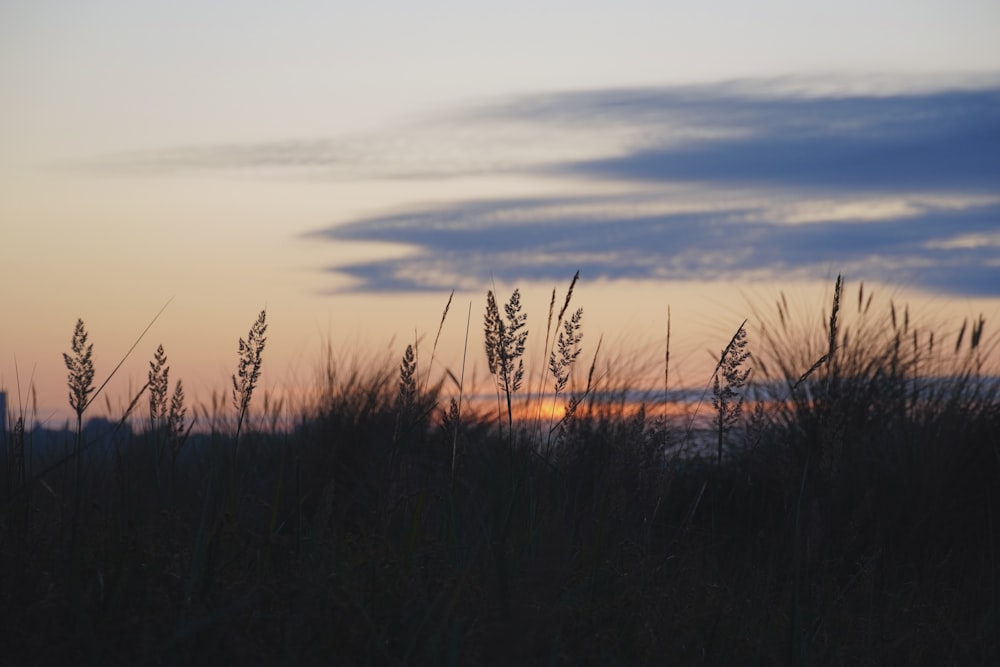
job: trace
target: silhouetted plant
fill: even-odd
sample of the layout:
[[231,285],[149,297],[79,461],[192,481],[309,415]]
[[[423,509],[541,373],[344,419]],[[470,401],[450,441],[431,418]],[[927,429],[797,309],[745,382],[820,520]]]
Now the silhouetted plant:
[[583,401],[589,397],[594,387],[594,382],[596,367],[603,340],[603,336],[601,336],[598,341],[588,373],[587,378],[587,382],[583,392],[573,392],[568,401],[562,418],[549,431],[549,436],[555,429],[560,429],[563,434],[572,428],[577,422],[578,417],[577,413]]
[[[555,322],[557,329],[570,305],[575,286],[579,278],[580,273],[578,270],[574,275],[569,286],[562,306],[557,316],[554,311],[556,299],[556,288],[553,288],[550,301],[546,326],[544,354],[551,355],[555,341],[551,339],[553,322]],[[539,394],[543,393],[544,389],[545,368],[541,370],[540,377],[540,383]],[[541,401],[539,401],[539,419],[541,415]]]
[[549,369],[555,381],[553,389],[556,396],[565,389],[573,365],[582,351],[579,345],[582,339],[581,323],[584,309],[579,308],[568,320],[564,320],[556,342],[556,350],[550,353],[549,364]]
[[416,372],[416,358],[414,347],[411,343],[406,348],[399,367],[399,379],[398,392],[396,400],[396,408],[397,416],[396,435],[398,438],[400,427],[411,419],[417,399]]
[[[247,466],[242,511],[223,512],[210,443],[234,442],[227,387],[213,400],[224,432],[193,436],[207,445],[177,460],[177,493],[167,511],[150,512],[151,473],[140,447],[122,447],[118,458],[88,460],[77,536],[69,557],[59,533],[71,518],[73,477],[49,474],[74,458],[73,452],[20,483],[0,485],[0,612],[6,623],[5,659],[13,664],[97,663],[110,653],[133,662],[190,662],[206,655],[223,662],[314,662],[334,653],[350,664],[521,664],[535,662],[677,663],[854,664],[878,655],[882,662],[914,664],[996,664],[996,562],[998,383],[979,368],[996,360],[996,340],[976,317],[930,337],[901,305],[873,308],[879,322],[861,321],[872,301],[868,289],[858,290],[858,318],[852,318],[835,290],[835,301],[793,334],[783,296],[773,330],[754,335],[754,388],[766,399],[742,405],[747,445],[743,456],[721,464],[666,451],[652,404],[635,408],[634,394],[614,401],[595,359],[579,392],[567,372],[576,342],[560,316],[541,356],[539,398],[550,374],[571,405],[551,457],[540,455],[526,428],[517,449],[491,434],[494,422],[457,398],[441,417],[444,432],[471,445],[460,453],[440,446],[443,434],[414,429],[394,460],[384,454],[403,393],[424,411],[430,404],[415,342],[409,355],[353,360],[353,370],[322,369],[316,406],[292,432],[253,438],[257,466]],[[703,387],[735,414],[746,378],[736,336]],[[154,411],[172,449],[186,437],[183,388],[179,382]],[[0,458],[0,476],[30,460],[22,418],[14,426],[14,454]],[[498,402],[508,319],[494,306]],[[796,455],[839,442],[846,446],[833,465]],[[620,359],[606,363],[609,375],[636,376]],[[83,410],[102,392],[82,379]],[[271,415],[266,393],[255,410]],[[100,482],[117,481],[113,495]],[[662,429],[676,411],[664,411]]]
[[88,335],[82,319],[78,319],[74,329],[71,345],[71,354],[62,354],[68,371],[69,402],[76,415],[76,433],[74,450],[75,468],[75,505],[73,525],[72,548],[75,549],[76,539],[82,495],[82,477],[83,415],[90,402],[90,397],[94,390],[93,382],[95,371],[92,357],[93,344],[88,343]]
[[94,390],[93,381],[95,372],[92,358],[93,344],[88,344],[88,334],[81,318],[77,320],[71,343],[72,354],[63,353],[64,362],[68,370],[69,402],[77,417],[78,423],[78,431],[82,426],[82,416],[89,404],[90,395]]
[[[487,359],[487,367],[490,374],[496,377],[499,371],[500,363],[500,335],[502,323],[499,311],[493,291],[489,290],[487,294],[487,303],[484,318],[484,346]],[[500,382],[494,382],[494,387],[497,393],[498,425],[501,417],[500,398]]]
[[416,382],[415,378],[416,370],[416,362],[413,344],[407,346],[400,364],[399,373],[399,386],[398,403],[402,409],[407,409],[412,406],[416,398]]
[[237,444],[253,393],[260,376],[262,356],[266,340],[266,311],[262,310],[250,330],[246,340],[240,338],[239,343],[239,350],[238,373],[232,377],[233,388],[232,392],[234,406],[237,411],[237,421],[236,436]]
[[423,388],[425,392],[429,385],[431,372],[432,372],[438,344],[443,327],[447,317],[454,294],[454,290],[452,290],[444,307],[437,332],[433,343],[430,360],[428,364],[426,377]]
[[520,292],[516,288],[505,307],[505,318],[501,318],[492,289],[488,292],[485,319],[485,345],[489,370],[495,378],[498,390],[506,396],[508,420],[508,434],[512,439],[512,396],[520,389],[524,373],[523,358],[528,332],[525,328],[527,315],[521,312]]
[[[566,388],[573,367],[582,350],[580,346],[583,335],[581,328],[583,309],[579,307],[569,319],[563,320],[561,329],[557,337],[555,349],[550,353],[548,367],[554,379],[553,390],[553,410],[560,393]],[[551,427],[548,435],[551,437]]]
[[744,321],[722,353],[713,378],[713,406],[716,410],[715,423],[717,438],[717,463],[721,466],[723,445],[726,433],[738,423],[741,416],[744,397],[740,390],[745,386],[751,371],[750,367],[744,368],[744,364],[749,357],[749,353],[746,349],[747,343],[745,325]]
[[194,423],[193,419],[190,425],[185,425],[187,409],[184,404],[185,396],[181,380],[177,380],[171,398],[166,420],[166,438],[170,451],[172,469],[177,459],[186,442]]
[[154,472],[158,488],[162,486],[161,462],[165,447],[165,429],[168,413],[169,369],[167,365],[167,359],[163,346],[159,345],[155,351],[153,360],[149,363],[150,367],[148,374],[150,434],[152,441]]
[[234,509],[240,500],[236,482],[243,425],[247,414],[250,402],[261,372],[262,355],[266,340],[266,311],[262,310],[249,332],[246,340],[240,338],[238,368],[237,374],[232,377],[232,394],[234,406],[237,410],[237,419],[233,450],[233,458],[231,471],[232,501]]
[[471,321],[472,302],[470,301],[467,314],[467,323],[463,347],[462,365],[459,380],[459,395],[457,401],[452,397],[448,415],[451,422],[452,448],[451,471],[452,484],[454,482],[455,470],[457,461],[458,439],[462,418],[462,410],[464,391],[469,332]]
[[160,431],[167,416],[169,383],[169,367],[166,363],[167,359],[163,346],[159,345],[154,353],[154,357],[150,364],[150,369],[148,373],[150,430],[154,433]]

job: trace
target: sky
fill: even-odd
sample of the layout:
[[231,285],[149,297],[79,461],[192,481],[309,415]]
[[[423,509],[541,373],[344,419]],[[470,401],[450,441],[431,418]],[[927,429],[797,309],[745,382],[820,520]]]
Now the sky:
[[469,306],[473,322],[469,351],[482,373],[480,326],[486,289],[523,291],[530,327],[540,336],[553,287],[562,294],[575,270],[582,272],[574,303],[585,308],[585,357],[601,335],[610,351],[646,367],[662,356],[667,306],[671,312],[673,377],[696,386],[742,319],[784,291],[812,318],[826,306],[836,274],[871,286],[946,330],[984,312],[988,324],[1000,320],[1000,8],[987,0],[812,3],[370,2],[13,2],[0,4],[0,281],[0,385],[15,406],[34,386],[40,420],[57,424],[69,414],[63,361],[77,317],[90,329],[99,381],[108,375],[164,304],[169,304],[122,366],[93,410],[118,414],[145,380],[146,364],[160,343],[194,403],[225,393],[236,364],[237,345],[263,307],[269,316],[264,385],[277,393],[310,384],[326,347],[345,357],[399,356],[406,343],[420,337],[425,359],[450,291],[458,290],[442,334],[435,372],[460,365]]

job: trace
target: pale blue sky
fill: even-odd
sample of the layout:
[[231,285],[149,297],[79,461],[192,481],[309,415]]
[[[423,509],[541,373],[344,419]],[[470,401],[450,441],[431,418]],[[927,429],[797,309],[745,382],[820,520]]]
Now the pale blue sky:
[[239,141],[337,134],[484,96],[802,74],[965,74],[1000,70],[1000,4],[988,1],[726,2],[706,3],[624,2],[350,2],[5,2],[0,9],[0,74],[5,102],[0,128],[4,144],[22,148],[24,158],[215,141]]

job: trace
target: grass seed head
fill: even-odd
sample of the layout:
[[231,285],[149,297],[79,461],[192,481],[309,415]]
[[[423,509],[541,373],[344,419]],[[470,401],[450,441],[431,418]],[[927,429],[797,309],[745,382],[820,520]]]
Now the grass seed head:
[[92,356],[93,344],[88,344],[88,334],[82,319],[77,319],[71,344],[72,354],[63,354],[64,361],[68,370],[69,404],[80,418],[89,403],[90,396],[94,390],[93,381],[95,373]]

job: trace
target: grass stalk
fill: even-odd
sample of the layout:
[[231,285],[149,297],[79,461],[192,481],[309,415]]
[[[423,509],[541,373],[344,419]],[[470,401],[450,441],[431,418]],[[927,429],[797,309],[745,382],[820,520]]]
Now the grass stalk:
[[232,397],[237,416],[231,466],[231,493],[234,512],[238,504],[238,494],[237,481],[240,458],[241,438],[250,403],[261,373],[262,355],[266,341],[266,308],[259,313],[256,322],[251,326],[246,340],[239,338],[239,354],[237,374],[232,376]]
[[470,300],[467,316],[467,324],[463,348],[463,354],[459,385],[459,395],[453,428],[453,434],[451,466],[451,474],[452,484],[454,484],[459,432],[461,427],[461,420],[464,394],[465,374],[467,356],[469,332],[471,323],[471,315],[472,303]]

